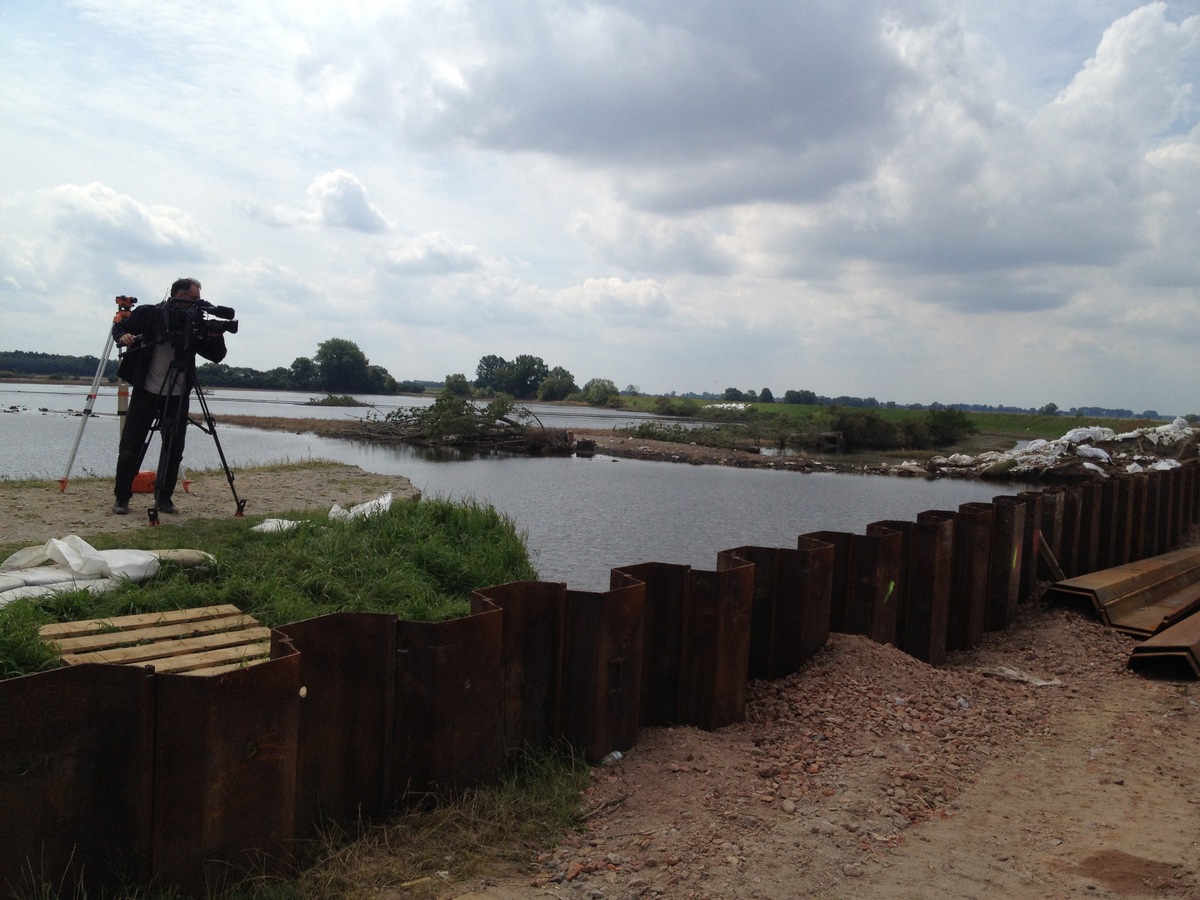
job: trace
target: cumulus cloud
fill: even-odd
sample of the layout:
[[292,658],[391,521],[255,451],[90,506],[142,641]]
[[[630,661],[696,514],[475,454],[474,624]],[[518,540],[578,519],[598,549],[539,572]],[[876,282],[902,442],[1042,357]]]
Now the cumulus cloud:
[[333,172],[320,175],[307,189],[308,196],[315,201],[317,214],[321,222],[332,227],[339,227],[368,233],[388,231],[392,226],[382,212],[368,199],[366,190],[358,178],[341,168]]
[[[229,0],[167,8],[144,0],[86,1],[54,8],[52,30],[41,7],[17,8],[0,34],[0,75],[18,88],[0,95],[0,142],[10,163],[0,175],[0,220],[0,282],[11,297],[63,294],[75,283],[128,283],[175,274],[176,261],[204,258],[209,274],[245,281],[304,344],[271,343],[284,364],[307,352],[334,305],[379,340],[400,333],[407,376],[469,368],[482,353],[535,353],[573,367],[572,353],[604,365],[606,378],[666,389],[765,385],[929,401],[947,383],[982,401],[1170,407],[1192,402],[1185,389],[1151,371],[1189,367],[1195,284],[1200,277],[1200,109],[1196,100],[1200,16],[1189,0],[955,0],[650,4],[634,0],[353,4],[354,9],[268,0],[249,8]],[[203,152],[170,124],[203,122]],[[929,346],[989,348],[957,362]],[[679,350],[648,352],[667,330]],[[179,45],[194,49],[184,61],[161,66]],[[252,272],[285,272],[278,290]],[[73,178],[93,186],[51,189]]]
[[465,273],[481,269],[482,262],[478,249],[471,245],[455,243],[443,234],[434,232],[421,235],[411,240],[399,242],[382,254],[382,264],[391,272],[406,275],[440,275]]
[[66,184],[45,192],[42,196],[51,223],[60,238],[71,239],[94,251],[111,254],[119,258],[165,261],[198,261],[208,257],[211,238],[190,215],[174,207],[143,203],[95,181],[85,186]]
[[287,227],[316,224],[366,233],[377,233],[389,231],[393,225],[378,207],[372,203],[363,184],[356,176],[342,169],[317,176],[306,189],[307,203],[303,208],[283,205],[265,206],[250,200],[241,201],[239,206],[249,217],[273,226]]

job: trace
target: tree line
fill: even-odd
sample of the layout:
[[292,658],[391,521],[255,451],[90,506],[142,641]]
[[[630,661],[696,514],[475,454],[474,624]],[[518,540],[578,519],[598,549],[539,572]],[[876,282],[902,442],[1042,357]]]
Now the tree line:
[[524,354],[510,361],[493,354],[482,356],[477,366],[474,380],[469,380],[464,373],[454,373],[446,376],[443,387],[446,392],[461,397],[491,397],[506,395],[518,400],[536,400],[546,402],[565,400],[578,401],[600,406],[621,405],[621,392],[611,379],[594,378],[586,382],[581,389],[577,384],[574,375],[562,366],[551,367],[540,357]]

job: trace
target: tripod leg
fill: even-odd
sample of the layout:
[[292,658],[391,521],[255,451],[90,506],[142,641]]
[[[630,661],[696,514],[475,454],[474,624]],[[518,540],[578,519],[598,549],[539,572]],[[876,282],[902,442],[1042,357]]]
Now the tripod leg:
[[87,423],[91,415],[98,392],[100,382],[115,342],[110,331],[92,383],[89,392],[78,431],[67,462],[63,477],[59,482],[60,492],[65,492],[76,455],[79,446]]
[[216,431],[216,426],[195,375],[193,362],[192,383],[204,421],[204,426],[199,426],[212,436],[236,506],[235,517],[243,517],[246,500],[239,498],[234,484],[234,475],[228,464]]

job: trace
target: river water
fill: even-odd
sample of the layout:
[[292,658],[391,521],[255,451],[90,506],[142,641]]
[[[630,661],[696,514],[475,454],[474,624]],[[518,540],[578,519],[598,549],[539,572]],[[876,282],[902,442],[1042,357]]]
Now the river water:
[[[924,509],[953,509],[965,501],[985,501],[1018,488],[963,480],[924,480],[833,474],[816,474],[592,457],[530,458],[442,453],[254,429],[218,426],[217,438],[232,468],[320,457],[345,462],[376,473],[406,475],[426,496],[485,501],[508,515],[526,532],[533,560],[543,580],[560,581],[580,590],[606,590],[610,568],[645,562],[677,563],[712,570],[719,551],[742,545],[794,547],[797,535],[818,529],[862,533],[868,523],[886,519],[912,521]],[[71,477],[113,475],[117,435],[115,390],[103,387],[85,427],[75,412],[86,406],[87,387],[0,383],[0,478],[62,478],[76,438],[80,439]],[[206,398],[213,415],[251,414],[300,418],[365,415],[365,410],[307,406],[308,394],[217,390]],[[618,427],[651,417],[608,410],[533,406],[540,419],[549,427]],[[191,428],[184,465],[195,469],[220,467],[216,440]],[[376,410],[384,413],[401,405],[428,405],[430,399],[378,397]],[[248,498],[247,513],[254,514],[254,498]],[[147,459],[157,458],[153,445]]]

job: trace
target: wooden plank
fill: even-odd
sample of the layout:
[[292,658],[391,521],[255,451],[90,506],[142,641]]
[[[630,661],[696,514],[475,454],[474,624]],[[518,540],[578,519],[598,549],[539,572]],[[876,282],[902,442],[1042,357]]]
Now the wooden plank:
[[268,645],[266,655],[256,658],[246,658],[235,662],[192,670],[178,672],[175,674],[202,676],[212,676],[242,669],[265,662],[270,661]]
[[206,670],[218,667],[225,671],[240,668],[258,661],[264,661],[270,657],[270,643],[260,643],[223,648],[201,653],[195,653],[151,661],[157,671],[184,674],[198,674],[200,670],[205,670],[205,674],[211,674]]
[[167,624],[177,622],[191,622],[225,615],[238,614],[242,611],[230,603],[215,606],[130,615],[62,623],[53,623],[42,626],[39,632],[44,639],[54,639],[101,632]]
[[94,663],[127,664],[140,664],[215,648],[237,646],[270,640],[270,628],[259,627],[233,632],[225,632],[193,638],[186,638],[135,646],[109,649],[71,655],[69,662],[73,664]]
[[128,630],[103,632],[48,641],[62,655],[96,649],[194,636],[206,633],[236,630],[259,625],[258,621],[251,616],[243,614],[234,614],[196,621],[183,621],[170,624]]

